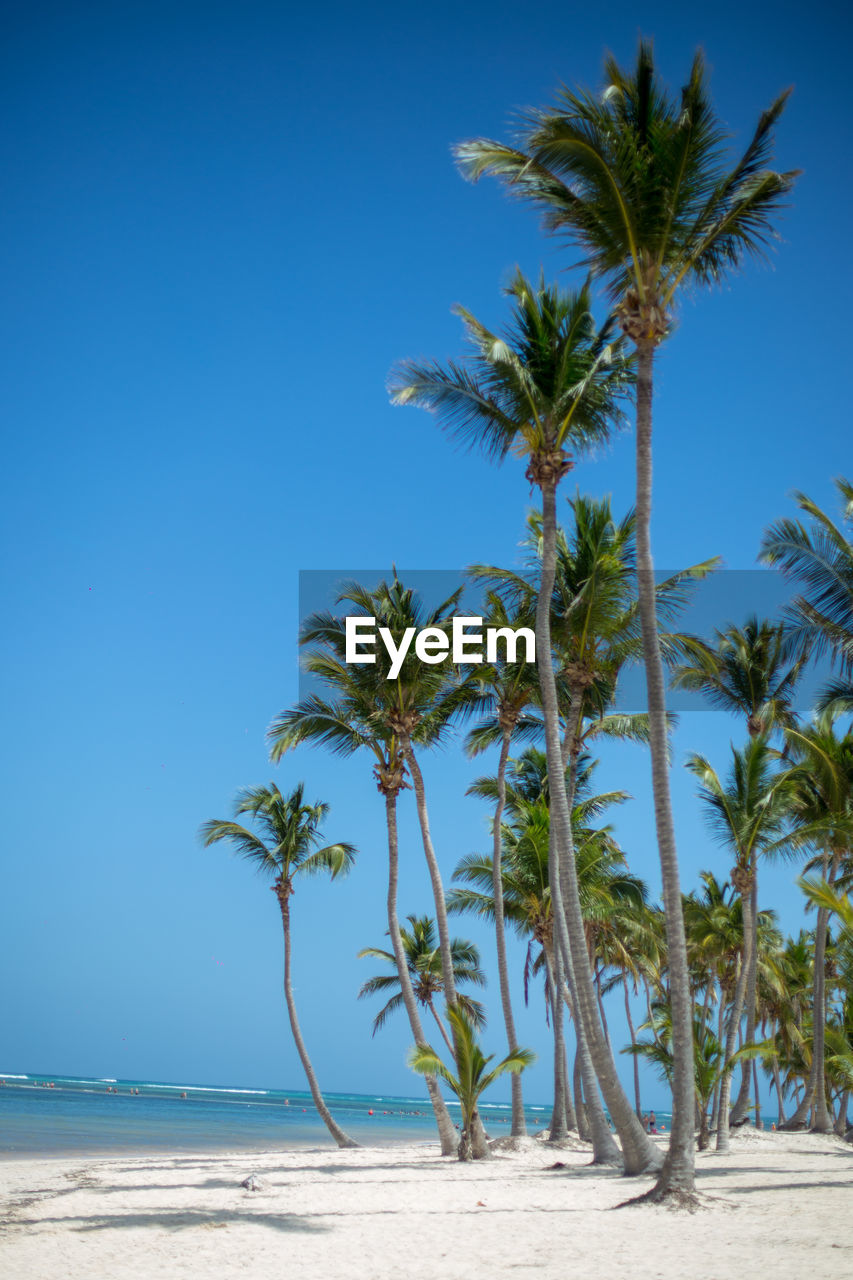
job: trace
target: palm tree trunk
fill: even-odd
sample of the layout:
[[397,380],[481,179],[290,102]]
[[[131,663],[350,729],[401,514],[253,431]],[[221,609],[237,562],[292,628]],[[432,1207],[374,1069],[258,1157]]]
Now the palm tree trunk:
[[446,1028],[439,1015],[432,1000],[429,1000],[428,1007],[431,1012],[446,1045],[451,1055],[454,1056],[454,1047]]
[[[551,648],[550,615],[556,560],[556,481],[542,480],[543,543],[540,587],[537,601],[535,631],[538,672],[542,697],[550,802],[551,829],[555,831],[555,857],[557,873],[551,883],[553,914],[567,978],[575,1005],[578,1040],[586,1039],[598,1083],[621,1142],[625,1173],[631,1175],[657,1170],[661,1163],[659,1150],[644,1132],[623,1089],[600,1025],[586,945],[579,897],[569,803],[566,791],[559,727],[559,711]],[[610,1160],[616,1159],[616,1145],[607,1131],[613,1150]]]
[[423,846],[431,882],[436,911],[436,916],[443,975],[444,994],[447,1004],[452,1007],[456,1005],[456,995],[449,929],[444,890],[434,848],[432,844],[423,778],[409,735],[404,732],[401,736],[401,743],[412,780]]
[[[389,875],[387,901],[387,911],[389,931],[404,1003],[415,1042],[419,1048],[427,1046],[414,993],[412,987],[398,921],[397,908],[399,861],[399,849],[397,819],[397,793],[385,794],[389,858]],[[426,1076],[425,1080],[438,1128],[442,1155],[456,1155],[458,1146],[456,1131],[434,1076]]]
[[592,1138],[586,1116],[586,1108],[583,1093],[583,1074],[581,1064],[579,1043],[576,1039],[576,1049],[573,1067],[573,1086],[575,1113],[578,1119],[578,1134],[582,1141],[591,1142]]
[[[569,1131],[575,1130],[579,1131],[579,1126],[573,1104],[568,1062],[568,1054],[564,1033],[563,1038],[563,1074],[566,1123]],[[562,1024],[565,1028],[565,1018]]]
[[[622,1157],[610,1131],[600,1097],[596,1075],[578,1005],[575,979],[563,907],[558,866],[558,841],[552,816],[549,826],[549,881],[551,888],[552,922],[557,935],[555,951],[559,951],[565,984],[558,992],[558,998],[566,1000],[574,1022],[577,1045],[577,1060],[583,1085],[584,1100],[583,1109],[588,1138],[593,1144],[593,1164],[623,1164]],[[565,789],[561,759],[561,793],[565,798]],[[581,946],[585,956],[585,943],[582,936]],[[556,966],[552,958],[552,971]]]
[[[517,1053],[518,1045],[511,1002],[505,931],[501,859],[502,849],[501,826],[506,797],[506,771],[510,747],[510,733],[505,731],[503,735],[497,775],[497,800],[494,814],[492,880],[499,981],[502,1008],[508,1045],[510,1053]],[[527,1132],[524,1110],[521,1072],[513,1072],[511,1076],[512,1118],[511,1136],[524,1136]]]
[[833,1127],[835,1133],[842,1138],[846,1135],[848,1127],[847,1116],[848,1105],[850,1093],[850,1089],[843,1089],[839,1097],[838,1110]]
[[[753,1043],[755,1038],[757,991],[758,894],[757,887],[757,868],[755,868],[748,909],[752,915],[754,944],[750,961],[747,985],[746,1002],[746,1020],[745,1039],[746,1043]],[[732,1108],[730,1123],[737,1124],[744,1120],[749,1109],[750,1089],[753,1062],[745,1060],[742,1067],[741,1082],[738,1096]]]
[[604,1008],[601,987],[601,972],[597,968],[595,971],[594,982],[598,1007],[605,1038],[608,1048],[612,1055],[612,1045],[609,1033],[609,1029]]
[[812,1067],[815,1080],[813,1099],[814,1109],[810,1128],[812,1132],[831,1133],[833,1128],[832,1119],[828,1111],[826,1101],[825,1064],[826,992],[825,969],[826,935],[830,912],[825,908],[819,908],[817,913],[815,951],[815,964]]
[[772,1062],[772,1069],[774,1085],[777,1099],[778,1121],[778,1127],[781,1128],[785,1122],[784,1108],[781,1082],[777,1056],[774,1054]]
[[[457,1002],[449,929],[445,897],[441,876],[431,837],[423,778],[409,733],[402,729],[400,735],[401,744],[412,780],[423,846],[433,891],[442,965],[445,1002],[450,1007],[455,1007]],[[475,1110],[472,1117],[473,1130],[471,1140],[475,1158],[485,1158],[488,1149],[479,1112]]]
[[[827,908],[818,907],[814,953],[813,998],[813,1040],[811,1065],[803,1096],[792,1115],[781,1128],[788,1130],[800,1130],[807,1126],[809,1113],[814,1106],[814,1116],[810,1127],[817,1132],[830,1132],[832,1127],[826,1108],[825,1091],[825,960],[826,938],[829,915]],[[824,877],[832,885],[837,867],[837,858],[833,858],[832,868],[827,878],[827,857],[823,858]]]
[[743,939],[742,944],[743,952],[737,984],[729,1015],[729,1020],[725,1044],[724,1063],[721,1079],[716,1148],[718,1153],[727,1154],[730,1149],[730,1131],[729,1101],[732,1068],[726,1066],[734,1053],[742,1016],[748,981],[748,976],[754,939],[752,929],[752,917],[748,902],[741,896],[742,905]]
[[[826,967],[825,963],[826,935],[829,922],[829,911],[823,908],[823,922],[819,908],[816,925],[817,931],[815,946],[815,979],[813,1062],[816,1066],[815,1073],[814,1114],[812,1118],[811,1131],[830,1134],[833,1130],[833,1120],[826,1103],[825,1040],[826,1018]],[[830,885],[834,885],[841,854],[835,853],[832,858],[831,866],[827,866],[828,860],[824,856],[823,865],[824,876]],[[820,980],[820,991],[818,995],[817,984],[818,976]],[[818,957],[818,945],[820,945],[820,957]]]
[[568,1134],[566,1107],[565,1055],[565,1047],[563,1035],[563,1003],[560,997],[561,983],[561,976],[554,972],[554,967],[549,958],[547,950],[543,949],[547,973],[552,1016],[554,1043],[554,1101],[549,1127],[549,1143],[561,1142]]
[[[724,1045],[725,1014],[727,1005],[726,994],[726,989],[721,981],[720,988],[720,997],[718,1013],[716,1038],[720,1045]],[[718,1080],[714,1090],[710,1124],[710,1131],[716,1131],[718,1126],[721,1085],[721,1079]]]
[[[633,1054],[633,1069],[635,1100],[635,1108],[638,1119],[642,1122],[642,1116],[640,1084],[639,1059],[638,1054]],[[624,998],[626,1014],[632,1048],[636,1044],[635,1029],[631,1013],[627,977],[624,983]]]
[[279,884],[276,889],[280,905],[284,937],[284,991],[293,1038],[307,1079],[314,1104],[330,1133],[340,1148],[354,1148],[359,1145],[339,1127],[326,1106],[301,1034],[292,990],[291,973],[291,946],[289,898],[291,891],[290,886]]
[[637,575],[647,690],[654,805],[664,904],[672,1022],[673,1050],[672,1123],[668,1153],[655,1190],[658,1194],[678,1193],[693,1194],[695,1174],[693,1119],[694,1112],[693,1003],[690,988],[678,863],[670,794],[664,675],[657,627],[654,571],[650,533],[652,485],[652,403],[654,343],[650,338],[637,341],[636,521]]
[[759,1089],[758,1065],[757,1060],[753,1059],[752,1068],[753,1066],[753,1082],[755,1101],[754,1128],[761,1130],[762,1128]]

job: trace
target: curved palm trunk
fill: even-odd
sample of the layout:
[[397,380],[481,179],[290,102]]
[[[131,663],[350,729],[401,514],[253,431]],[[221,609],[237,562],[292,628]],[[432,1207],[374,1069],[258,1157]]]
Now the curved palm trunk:
[[[556,481],[542,480],[543,542],[540,588],[537,603],[535,628],[538,673],[542,695],[550,801],[551,828],[555,833],[555,857],[557,874],[552,881],[553,913],[568,983],[577,1008],[575,1022],[579,1043],[585,1038],[597,1080],[621,1142],[625,1173],[630,1175],[653,1171],[661,1167],[660,1152],[642,1128],[622,1088],[598,1018],[580,907],[569,804],[566,792],[559,728],[559,712],[551,649],[550,612],[556,561]],[[590,1093],[585,1079],[585,1092]]]
[[291,945],[289,897],[292,891],[288,885],[278,884],[276,890],[280,905],[284,937],[284,991],[293,1038],[308,1082],[310,1091],[316,1108],[338,1146],[342,1148],[353,1148],[359,1145],[339,1127],[326,1106],[323,1098],[301,1034],[293,996],[291,978]]
[[[726,990],[721,982],[720,987],[720,998],[718,1012],[716,1037],[719,1044],[724,1045],[725,1014],[727,1006]],[[710,1130],[715,1133],[718,1123],[721,1082],[719,1078],[714,1090],[710,1124]]]
[[[510,733],[505,731],[503,735],[497,775],[498,791],[494,817],[492,879],[499,980],[502,1009],[510,1054],[518,1051],[518,1046],[511,1002],[506,946],[501,859],[502,850],[501,833],[502,816],[506,798],[506,770],[510,747]],[[524,1111],[521,1072],[514,1072],[511,1076],[512,1118],[511,1136],[524,1136],[527,1132]]]
[[637,575],[647,690],[654,805],[664,904],[672,1020],[673,1047],[672,1124],[668,1153],[654,1192],[658,1194],[678,1193],[693,1194],[695,1172],[693,1128],[695,1086],[693,1060],[693,1001],[690,989],[678,863],[669,786],[665,686],[657,625],[654,574],[650,532],[652,484],[652,391],[654,343],[648,338],[637,341],[636,523]]
[[[564,1000],[569,1008],[574,1022],[577,1043],[576,1064],[582,1084],[583,1099],[578,1101],[579,1132],[581,1137],[593,1143],[593,1164],[622,1165],[623,1158],[609,1128],[599,1092],[596,1074],[578,1007],[575,976],[573,970],[560,885],[557,836],[552,816],[549,826],[549,880],[551,887],[552,919],[557,938],[555,953],[550,960],[552,973],[557,970],[556,957],[559,953],[565,985],[558,989],[558,998]],[[565,796],[561,757],[561,793]],[[585,941],[582,945],[585,954]]]
[[445,1026],[440,1017],[432,1000],[427,1003],[430,1010],[447,1047],[452,1056],[454,1053],[454,1048]]
[[772,1072],[775,1092],[777,1098],[778,1126],[780,1129],[784,1127],[785,1121],[783,1095],[777,1056],[774,1054],[772,1061]]
[[[423,778],[409,733],[402,726],[400,736],[401,743],[412,780],[423,846],[433,891],[442,965],[444,993],[447,1005],[455,1008],[457,1001],[445,896],[440,871],[431,838]],[[475,1158],[486,1158],[489,1153],[479,1112],[475,1109],[472,1119],[473,1130],[470,1137]]]
[[732,1068],[726,1067],[735,1051],[743,1011],[752,952],[755,942],[752,927],[752,916],[748,903],[741,894],[743,929],[743,954],[734,996],[730,1010],[725,1044],[724,1063],[720,1084],[720,1097],[718,1110],[716,1152],[726,1154],[730,1151],[730,1120],[729,1105]]
[[456,994],[445,896],[439,868],[431,838],[423,777],[414,752],[410,736],[404,730],[401,734],[401,742],[412,779],[423,846],[430,877],[436,911],[436,918],[443,975],[444,994],[447,1004],[452,1007],[456,1005]]
[[[757,971],[758,909],[757,870],[756,868],[750,893],[749,908],[752,919],[754,944],[752,951],[747,982],[745,1043],[753,1043],[755,1039],[757,995]],[[755,1075],[752,1062],[745,1060],[742,1067],[741,1082],[738,1096],[731,1110],[730,1124],[734,1125],[742,1122],[747,1116],[750,1098],[750,1081]]]
[[[641,1094],[640,1089],[639,1055],[633,1053],[633,1071],[635,1098],[635,1108],[638,1119],[642,1122]],[[624,998],[627,1022],[632,1046],[636,1045],[635,1029],[631,1013],[627,977],[624,983]]]
[[[397,913],[399,851],[397,821],[397,792],[385,795],[389,856],[389,875],[387,901],[387,909],[389,932],[401,987],[401,991],[413,1036],[418,1047],[426,1047],[427,1043],[412,987],[400,931]],[[434,1076],[426,1076],[425,1081],[437,1124],[442,1155],[456,1155],[458,1146],[456,1131]]]
[[575,1112],[578,1119],[578,1134],[582,1141],[591,1142],[591,1135],[586,1118],[585,1102],[583,1094],[583,1075],[581,1067],[579,1044],[576,1040],[576,1051],[574,1057],[572,1078]]
[[548,979],[549,999],[552,1015],[554,1043],[554,1100],[551,1118],[549,1124],[549,1143],[559,1142],[568,1135],[568,1129],[566,1107],[565,1052],[563,1032],[563,1004],[559,995],[560,985],[547,951],[543,949]]

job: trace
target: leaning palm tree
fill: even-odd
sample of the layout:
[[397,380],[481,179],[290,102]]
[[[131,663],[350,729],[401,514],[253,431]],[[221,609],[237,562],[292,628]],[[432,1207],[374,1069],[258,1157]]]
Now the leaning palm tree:
[[[567,981],[576,998],[582,1034],[586,1036],[602,1094],[621,1140],[625,1171],[634,1175],[660,1166],[660,1154],[643,1130],[623,1089],[598,1015],[584,940],[572,841],[570,803],[565,789],[557,689],[552,650],[551,601],[555,578],[557,533],[556,494],[559,483],[574,463],[568,451],[583,452],[606,440],[620,414],[620,400],[630,380],[630,368],[621,351],[611,343],[610,328],[598,330],[592,318],[588,288],[569,294],[541,283],[533,287],[519,271],[506,290],[513,301],[511,321],[502,336],[492,332],[466,311],[458,309],[475,352],[465,365],[404,362],[391,374],[390,391],[395,404],[415,404],[434,411],[445,428],[499,461],[512,451],[528,459],[527,480],[541,490],[543,545],[535,624],[536,649],[551,797],[551,817],[560,875],[553,877],[554,920]],[[560,885],[565,872],[567,893]]]
[[225,840],[260,873],[273,878],[273,889],[279,903],[284,937],[284,991],[293,1038],[305,1073],[316,1109],[339,1147],[354,1147],[358,1145],[338,1126],[325,1103],[300,1030],[292,988],[291,961],[291,898],[294,893],[294,880],[326,872],[334,879],[349,872],[355,856],[354,846],[343,842],[320,847],[320,829],[330,807],[324,803],[306,804],[304,798],[304,785],[300,782],[287,797],[272,782],[268,787],[244,788],[235,805],[235,818],[245,814],[251,815],[260,834],[232,820],[210,820],[202,826],[200,835],[205,846]]
[[[309,646],[304,663],[309,674],[321,684],[322,693],[310,693],[294,707],[281,712],[269,730],[272,759],[279,762],[284,753],[303,743],[320,743],[337,755],[366,754],[372,761],[376,787],[384,801],[388,851],[388,887],[386,900],[388,929],[399,977],[401,993],[415,1042],[421,1046],[427,1043],[408,971],[397,911],[399,868],[398,801],[401,792],[408,787],[405,764],[399,738],[382,713],[387,684],[384,671],[373,665],[347,664],[345,632],[339,620],[330,615],[315,614],[305,622],[299,642]],[[455,1155],[458,1145],[454,1126],[436,1080],[427,1074],[425,1081],[435,1116],[443,1155]]]
[[[407,918],[410,928],[401,927],[401,935],[409,974],[416,1001],[431,1013],[450,1052],[453,1046],[435,1003],[436,998],[443,993],[444,985],[442,964],[436,937],[434,920],[428,916],[410,914]],[[485,986],[485,975],[481,967],[478,948],[466,939],[451,937],[451,946],[457,1002],[475,1026],[481,1030],[485,1024],[485,1011],[482,1004],[458,989],[466,984]],[[358,951],[358,959],[367,957],[387,961],[394,969],[394,973],[380,974],[367,980],[358,992],[359,999],[380,993],[391,996],[373,1019],[373,1035],[383,1026],[389,1015],[404,1002],[394,954],[382,948],[368,947]]]
[[729,170],[724,163],[726,133],[709,100],[702,56],[698,52],[679,99],[670,94],[658,80],[650,43],[640,42],[636,68],[627,72],[609,56],[605,64],[606,90],[600,95],[563,89],[552,109],[529,113],[522,122],[518,148],[479,138],[455,148],[461,169],[472,181],[491,173],[504,180],[510,194],[529,200],[543,210],[546,228],[567,236],[583,250],[585,264],[608,284],[624,332],[635,343],[637,359],[637,431],[636,440],[638,572],[651,732],[653,787],[667,929],[674,1029],[673,1121],[667,1162],[655,1195],[691,1193],[694,1186],[692,1024],[677,858],[668,779],[664,678],[657,636],[650,529],[651,504],[653,363],[656,350],[671,329],[670,311],[684,285],[716,283],[750,255],[762,255],[772,234],[771,217],[793,185],[796,174],[770,171],[774,127],[789,95],[783,93],[762,116],[742,158]]
[[840,477],[835,481],[842,504],[843,524],[836,523],[810,498],[798,492],[793,495],[801,511],[810,518],[809,526],[792,519],[780,519],[768,529],[762,542],[761,557],[765,562],[779,568],[785,576],[803,586],[802,594],[796,597],[787,611],[789,624],[814,656],[829,654],[840,673],[823,692],[819,705],[840,711],[853,709],[853,509],[853,484]]
[[477,1104],[482,1093],[504,1073],[522,1071],[535,1060],[535,1055],[531,1050],[519,1049],[503,1058],[490,1072],[487,1068],[494,1055],[485,1056],[477,1042],[474,1025],[458,1004],[447,1009],[453,1033],[456,1074],[449,1070],[432,1048],[413,1048],[408,1060],[411,1068],[421,1074],[429,1073],[440,1076],[459,1099],[462,1113],[462,1138],[459,1149],[459,1160],[488,1158],[491,1154],[478,1120]]

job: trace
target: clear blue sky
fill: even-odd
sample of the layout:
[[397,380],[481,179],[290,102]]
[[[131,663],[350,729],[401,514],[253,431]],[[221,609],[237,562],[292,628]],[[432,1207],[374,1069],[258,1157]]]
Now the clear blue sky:
[[[546,102],[560,81],[597,85],[605,47],[630,60],[639,30],[654,37],[661,71],[678,86],[698,43],[705,47],[717,106],[739,143],[780,88],[796,86],[778,131],[778,164],[803,169],[771,268],[751,268],[722,290],[687,301],[659,368],[653,541],[658,565],[670,568],[720,553],[729,568],[752,569],[762,528],[789,509],[794,486],[831,505],[831,477],[853,471],[843,352],[849,311],[850,114],[844,109],[851,21],[841,4],[593,5],[484,3],[415,5],[178,4],[22,4],[7,13],[3,43],[2,374],[3,455],[3,932],[5,960],[0,1068],[300,1087],[280,993],[280,927],[272,895],[222,848],[201,851],[195,835],[203,819],[225,815],[239,785],[299,780],[333,806],[327,834],[357,843],[361,861],[349,884],[308,886],[295,898],[297,986],[307,1040],[325,1088],[407,1092],[416,1087],[403,1064],[409,1034],[401,1023],[371,1041],[369,1009],[354,996],[369,967],[354,952],[384,938],[385,845],[381,806],[365,761],[337,762],[305,749],[274,771],[266,759],[265,727],[296,695],[298,570],[390,564],[449,569],[477,560],[513,563],[529,493],[519,463],[498,469],[455,450],[424,413],[390,409],[383,384],[398,358],[460,354],[457,300],[493,324],[503,317],[500,285],[517,262],[527,273],[564,271],[570,256],[540,235],[533,211],[506,201],[496,184],[466,185],[452,167],[450,144],[474,133],[506,138],[513,109]],[[445,871],[486,840],[485,811],[462,794],[473,769],[452,751],[425,764],[438,852]],[[627,749],[607,755],[601,779],[635,794],[618,827],[633,868],[658,887],[645,756]],[[685,887],[705,865],[724,875],[730,860],[705,835],[687,776],[677,762],[674,787]],[[611,493],[618,512],[633,501],[633,444],[629,435],[573,476],[584,491]],[[675,748],[705,750],[721,766],[736,724],[707,711],[684,716]],[[411,805],[405,805],[402,914],[430,902]],[[789,867],[766,875],[764,899],[792,930],[802,918]],[[549,1096],[547,1038],[537,1002],[521,1033],[542,1055],[527,1088],[533,1099]],[[490,935],[467,925],[494,971]],[[502,1043],[494,984],[491,1048]]]

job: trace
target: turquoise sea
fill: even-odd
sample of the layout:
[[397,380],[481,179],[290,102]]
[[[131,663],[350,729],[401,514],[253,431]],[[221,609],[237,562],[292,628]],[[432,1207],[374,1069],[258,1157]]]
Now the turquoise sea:
[[[0,1075],[0,1158],[53,1155],[197,1152],[207,1150],[269,1150],[327,1145],[331,1140],[307,1092],[101,1078],[86,1079],[47,1073]],[[427,1097],[398,1097],[387,1095],[325,1094],[326,1102],[339,1124],[358,1141],[373,1144],[433,1141],[437,1133]],[[489,1136],[496,1137],[509,1131],[510,1104],[485,1104],[481,1108]],[[551,1107],[534,1105],[527,1108],[530,1131],[546,1126]]]

